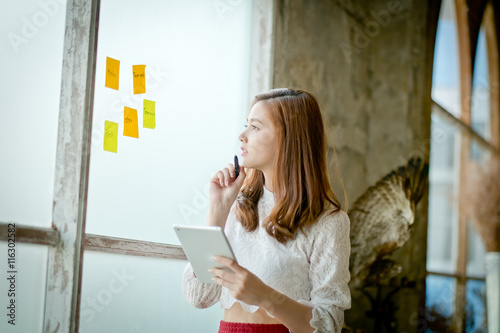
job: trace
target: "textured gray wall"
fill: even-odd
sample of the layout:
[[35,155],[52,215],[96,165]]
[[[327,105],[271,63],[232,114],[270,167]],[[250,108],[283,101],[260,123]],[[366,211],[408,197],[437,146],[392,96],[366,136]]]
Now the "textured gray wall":
[[[430,133],[430,97],[434,25],[429,18],[429,5],[427,1],[357,0],[350,1],[314,0],[276,0],[273,87],[288,87],[308,90],[316,95],[322,108],[330,142],[335,144],[350,205],[370,186],[394,168],[405,163],[411,155],[427,156]],[[426,196],[419,206],[415,230],[411,240],[393,256],[405,267],[402,276],[417,282],[416,288],[401,290],[394,299],[398,308],[398,332],[418,332],[423,326],[418,320],[419,309],[425,293],[425,273],[427,226],[427,201]],[[369,309],[367,298],[353,291],[353,309],[346,312],[346,323],[351,327],[372,331],[373,323],[365,319],[365,311]]]

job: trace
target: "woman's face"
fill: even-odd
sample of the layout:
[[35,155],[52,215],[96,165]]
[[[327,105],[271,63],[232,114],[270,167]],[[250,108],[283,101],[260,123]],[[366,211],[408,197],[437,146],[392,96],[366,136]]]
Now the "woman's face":
[[257,102],[252,108],[247,119],[247,128],[240,134],[239,138],[242,144],[241,163],[245,168],[251,168],[260,170],[264,172],[271,172],[275,161],[277,150],[277,135],[273,124],[268,116],[268,112],[263,103]]

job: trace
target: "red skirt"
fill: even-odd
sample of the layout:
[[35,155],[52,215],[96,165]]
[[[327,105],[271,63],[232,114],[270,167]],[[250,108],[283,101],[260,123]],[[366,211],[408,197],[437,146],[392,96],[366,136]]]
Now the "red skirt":
[[218,333],[289,333],[289,330],[284,325],[280,324],[265,324],[243,323],[238,323],[221,321]]

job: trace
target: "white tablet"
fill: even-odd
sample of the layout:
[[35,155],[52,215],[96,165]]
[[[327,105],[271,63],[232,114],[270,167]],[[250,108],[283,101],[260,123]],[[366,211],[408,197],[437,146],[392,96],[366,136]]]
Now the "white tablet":
[[233,252],[222,228],[217,226],[192,226],[174,225],[173,227],[180,241],[186,255],[193,268],[197,278],[200,282],[207,283],[215,283],[210,279],[214,276],[207,270],[213,267],[225,267],[211,259],[215,256],[224,256],[236,260]]

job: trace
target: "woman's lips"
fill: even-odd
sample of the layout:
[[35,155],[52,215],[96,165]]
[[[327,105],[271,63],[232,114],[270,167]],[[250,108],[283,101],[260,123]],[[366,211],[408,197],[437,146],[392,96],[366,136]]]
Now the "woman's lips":
[[241,154],[243,155],[248,153],[248,151],[242,148],[240,149],[242,149],[242,153]]

